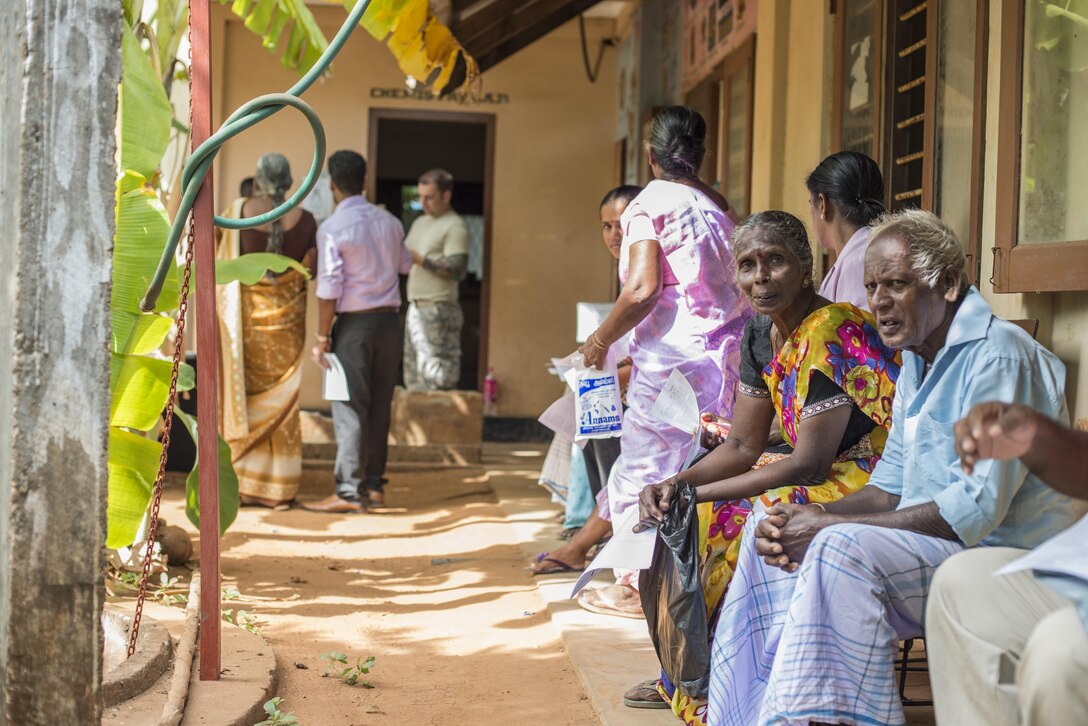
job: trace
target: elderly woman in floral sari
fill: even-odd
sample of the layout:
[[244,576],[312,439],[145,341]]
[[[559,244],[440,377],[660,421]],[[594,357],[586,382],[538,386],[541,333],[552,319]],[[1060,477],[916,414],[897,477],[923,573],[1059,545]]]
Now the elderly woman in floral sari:
[[[864,486],[883,450],[891,422],[891,405],[900,363],[899,355],[882,344],[869,314],[849,303],[833,303],[817,294],[812,278],[812,251],[802,222],[786,212],[771,211],[754,214],[734,231],[733,248],[737,263],[737,283],[758,315],[747,323],[742,341],[740,375],[732,425],[724,442],[691,468],[644,489],[640,497],[640,528],[660,522],[680,482],[695,486],[699,520],[700,569],[711,632],[735,568],[743,524],[749,515],[780,501],[800,504],[832,502]],[[705,694],[684,694],[663,675],[655,689],[687,724],[703,724],[706,710]],[[772,419],[777,419],[785,445],[764,451]]]

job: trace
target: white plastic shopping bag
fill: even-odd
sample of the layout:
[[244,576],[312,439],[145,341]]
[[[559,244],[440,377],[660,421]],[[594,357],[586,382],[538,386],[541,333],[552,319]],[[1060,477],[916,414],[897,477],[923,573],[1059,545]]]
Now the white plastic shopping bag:
[[606,438],[619,436],[622,428],[622,405],[615,358],[610,352],[602,370],[585,366],[581,356],[575,356],[573,373],[576,410],[576,420],[575,441],[597,438]]

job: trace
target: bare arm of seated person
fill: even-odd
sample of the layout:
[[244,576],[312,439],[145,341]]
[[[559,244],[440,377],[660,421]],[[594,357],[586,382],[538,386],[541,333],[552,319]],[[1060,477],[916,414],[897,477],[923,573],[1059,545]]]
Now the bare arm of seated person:
[[[711,412],[703,412],[700,419],[700,440],[701,446],[709,451],[714,449],[725,442],[731,422],[727,419]],[[776,417],[772,419],[766,443],[767,448],[777,446],[785,443],[781,431],[780,424]]]
[[1079,499],[1088,499],[1088,433],[1072,430],[1024,405],[998,402],[986,402],[974,406],[965,418],[955,424],[954,429],[957,452],[966,472],[971,473],[976,462],[987,459],[1007,460],[1020,458],[1029,470],[1057,491]]
[[791,485],[815,485],[824,482],[835,459],[852,411],[850,406],[840,406],[802,420],[798,426],[796,446],[792,455],[757,469],[750,468],[756,463],[766,444],[766,433],[775,415],[774,407],[769,398],[737,396],[735,422],[726,441],[694,466],[663,482],[645,487],[640,495],[640,524],[636,527],[637,531],[661,522],[670,505],[678,481],[687,481],[695,487],[697,502],[737,500],[757,496],[772,488]]
[[660,262],[661,248],[657,240],[642,240],[631,245],[629,253],[628,276],[614,307],[606,319],[579,351],[583,356],[586,365],[600,369],[607,357],[608,348],[647,317],[656,304],[662,288],[662,274]]

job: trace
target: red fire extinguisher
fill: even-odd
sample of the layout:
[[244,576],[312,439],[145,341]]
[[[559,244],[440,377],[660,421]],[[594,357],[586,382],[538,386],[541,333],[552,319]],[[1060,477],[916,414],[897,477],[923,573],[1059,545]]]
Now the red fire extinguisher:
[[498,396],[499,384],[494,372],[493,366],[489,368],[483,382],[483,413],[487,416],[496,416],[498,412]]

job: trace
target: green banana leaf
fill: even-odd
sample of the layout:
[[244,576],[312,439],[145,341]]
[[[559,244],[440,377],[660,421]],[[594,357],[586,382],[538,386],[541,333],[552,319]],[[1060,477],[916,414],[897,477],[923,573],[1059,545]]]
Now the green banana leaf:
[[[126,171],[119,181],[113,259],[113,280],[111,295],[112,350],[119,353],[130,352],[131,340],[142,313],[139,304],[147,290],[164,248],[169,227],[167,214],[154,190],[147,186],[145,176]],[[168,274],[155,309],[159,312],[170,312],[178,305],[178,278],[176,264]]]
[[[233,467],[229,445],[219,435],[218,440],[218,469],[220,534],[224,533],[236,518],[239,506],[238,477]],[[192,524],[199,529],[200,524],[199,501],[199,459],[186,480],[186,514]],[[187,428],[194,442],[197,441],[198,432],[196,418],[176,408],[175,415]]]
[[174,323],[171,317],[164,315],[149,313],[137,316],[129,338],[129,350],[115,352],[137,355],[144,355],[157,350],[161,347]]
[[[139,355],[122,355],[114,353],[111,357],[111,388],[110,425],[143,431],[149,431],[157,425],[167,402],[173,361]],[[179,367],[177,391],[191,390],[195,385],[195,369],[182,362]]]
[[288,269],[294,269],[309,279],[311,275],[308,269],[293,259],[285,256],[272,253],[248,253],[231,260],[216,260],[216,285],[224,285],[237,281],[247,285],[253,285],[262,279],[268,270],[280,274]]
[[328,42],[304,0],[219,0],[220,4],[231,6],[231,11],[238,17],[243,19],[246,28],[261,36],[264,48],[271,51],[277,50],[282,36],[288,31],[287,43],[279,61],[284,67],[304,73],[311,68],[328,46]]
[[120,141],[120,168],[125,171],[132,171],[150,179],[156,172],[166,150],[169,139],[172,110],[161,80],[156,73],[152,63],[127,24],[122,24],[122,56],[123,72],[119,95],[120,119],[122,131]]
[[[188,25],[188,2],[184,0],[158,0],[156,5],[154,22],[159,56],[164,75],[175,66],[172,62],[176,57],[180,43],[186,32]],[[165,76],[160,79],[166,89],[171,81],[172,77]]]
[[131,545],[134,541],[149,503],[157,474],[161,450],[161,445],[154,440],[114,427],[109,428],[107,527],[106,547],[117,548]]

